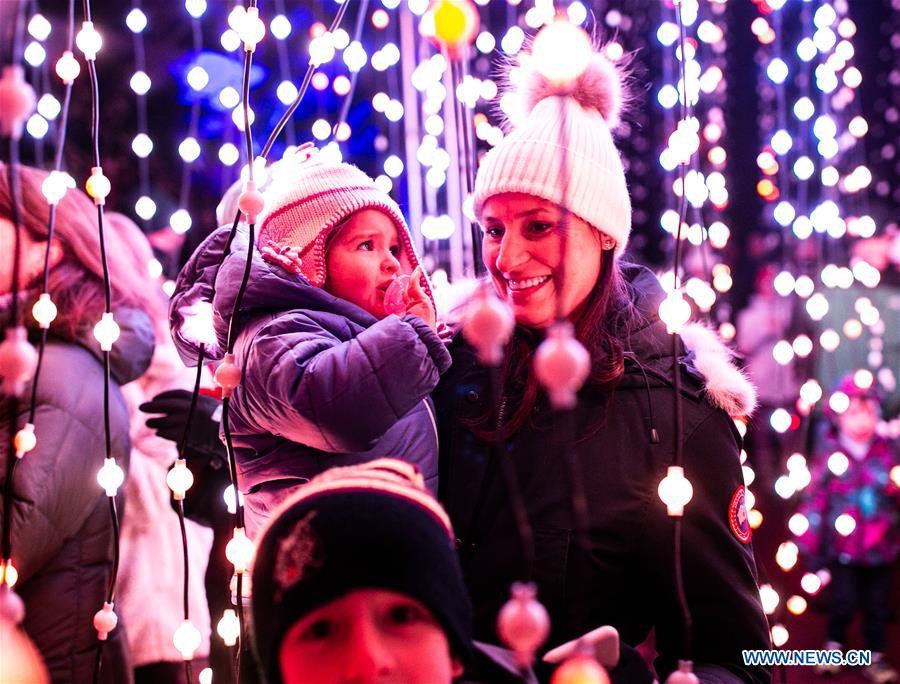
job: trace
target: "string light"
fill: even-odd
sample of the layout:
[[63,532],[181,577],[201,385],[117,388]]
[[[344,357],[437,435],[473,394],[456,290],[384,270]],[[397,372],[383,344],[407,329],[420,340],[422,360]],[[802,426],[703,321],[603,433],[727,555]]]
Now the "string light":
[[670,516],[679,517],[683,515],[684,507],[691,501],[693,494],[693,488],[689,480],[684,477],[684,468],[679,466],[669,466],[666,477],[660,483],[658,487],[658,495],[665,505]]
[[253,543],[246,535],[244,528],[240,527],[235,527],[232,539],[226,544],[226,557],[234,566],[236,573],[240,574],[248,571],[251,563],[254,551]]
[[104,459],[104,464],[98,472],[97,477],[98,484],[104,489],[108,497],[115,497],[118,489],[123,483],[125,477],[124,472],[121,468],[115,461],[115,459],[108,457]]

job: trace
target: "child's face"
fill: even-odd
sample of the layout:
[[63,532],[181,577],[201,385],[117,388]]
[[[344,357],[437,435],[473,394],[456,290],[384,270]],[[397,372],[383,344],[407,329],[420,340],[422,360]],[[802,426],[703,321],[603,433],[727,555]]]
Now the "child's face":
[[279,661],[284,684],[299,684],[307,682],[369,684],[448,684],[462,673],[462,665],[450,655],[448,640],[439,624],[426,606],[406,595],[381,589],[366,589],[353,591],[315,610],[298,620],[286,633],[279,650]]
[[383,212],[373,209],[364,209],[353,214],[346,220],[333,239],[326,255],[326,278],[324,289],[330,293],[353,303],[380,319],[386,315],[383,305],[385,291],[396,275],[411,270],[400,243],[394,222]]
[[838,416],[838,423],[840,432],[848,437],[857,441],[868,441],[874,436],[878,420],[878,403],[873,399],[861,397],[852,397],[849,406],[843,413]]

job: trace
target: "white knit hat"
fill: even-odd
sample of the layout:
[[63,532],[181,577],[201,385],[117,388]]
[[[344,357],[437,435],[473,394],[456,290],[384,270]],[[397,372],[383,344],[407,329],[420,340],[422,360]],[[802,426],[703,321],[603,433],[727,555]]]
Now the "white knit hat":
[[[494,195],[510,192],[530,194],[562,206],[597,229],[616,240],[615,254],[619,256],[624,251],[631,230],[631,204],[626,185],[624,170],[610,130],[617,125],[623,97],[621,77],[615,66],[597,52],[588,68],[571,89],[562,93],[525,61],[517,93],[528,114],[520,124],[483,158],[476,179],[474,193],[474,212],[480,220],[485,201]],[[566,166],[567,184],[564,198],[561,180],[563,162]],[[560,133],[565,126],[564,139]]]
[[260,217],[258,245],[261,249],[270,245],[279,248],[292,248],[297,250],[302,261],[300,269],[304,277],[314,286],[322,287],[326,279],[325,247],[329,237],[339,225],[352,214],[363,209],[376,209],[386,214],[394,223],[407,260],[413,268],[420,265],[406,223],[399,207],[390,196],[380,190],[371,178],[358,168],[349,164],[323,162],[315,155],[298,155],[295,167],[284,170],[266,193],[266,207],[264,215]]

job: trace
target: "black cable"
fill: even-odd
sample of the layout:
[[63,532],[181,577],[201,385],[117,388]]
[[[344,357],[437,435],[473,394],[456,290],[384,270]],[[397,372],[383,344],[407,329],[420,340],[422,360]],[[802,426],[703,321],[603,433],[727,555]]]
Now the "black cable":
[[[21,191],[18,173],[19,163],[19,140],[15,131],[10,131],[9,152],[10,163],[7,168],[7,181],[9,186],[12,220],[14,231],[14,241],[11,291],[10,318],[7,331],[19,325],[19,286],[22,237]],[[19,399],[16,392],[11,392],[8,417],[9,424],[7,465],[3,496],[4,517],[0,545],[2,549],[3,577],[5,585],[12,586],[6,573],[11,562],[12,544],[12,523],[13,479],[18,459],[15,455],[15,437],[19,411]],[[18,57],[21,53],[22,34],[24,33],[24,12],[25,4],[24,0],[18,5],[14,30],[11,64],[18,64]]]

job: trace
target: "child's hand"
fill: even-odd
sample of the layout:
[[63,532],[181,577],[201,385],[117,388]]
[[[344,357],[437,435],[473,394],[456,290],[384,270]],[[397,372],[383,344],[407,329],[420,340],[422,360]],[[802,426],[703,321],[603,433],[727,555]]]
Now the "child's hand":
[[406,294],[407,306],[407,313],[417,315],[432,328],[436,330],[436,311],[431,299],[426,292],[422,284],[422,269],[419,265],[411,275]]
[[297,275],[302,275],[302,260],[299,253],[299,248],[292,246],[278,246],[270,241],[265,246],[260,248],[261,255],[264,260],[277,265],[290,273]]

